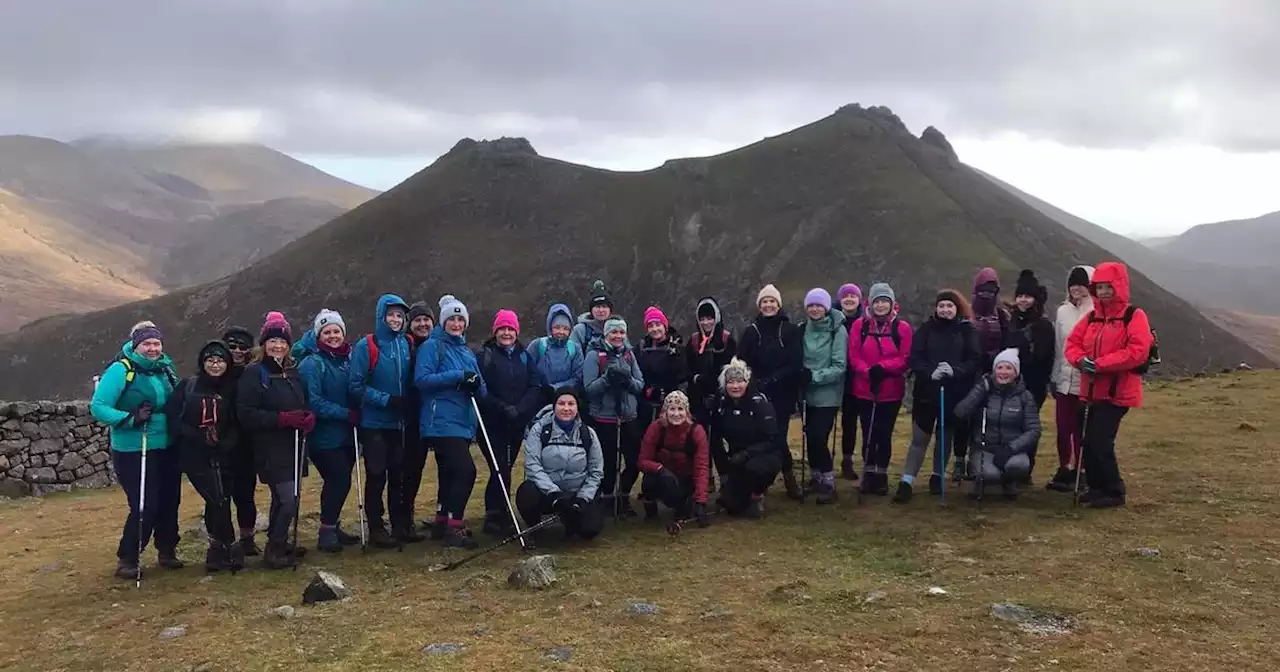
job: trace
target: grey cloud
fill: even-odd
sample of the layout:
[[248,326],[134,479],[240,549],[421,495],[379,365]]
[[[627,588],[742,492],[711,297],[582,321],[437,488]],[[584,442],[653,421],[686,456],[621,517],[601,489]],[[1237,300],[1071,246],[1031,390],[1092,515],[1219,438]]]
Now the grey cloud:
[[1280,59],[1280,10],[1268,0],[1237,0],[1228,13],[1215,1],[1056,3],[1003,0],[868,1],[808,0],[769,2],[652,0],[640,4],[569,0],[552,3],[314,0],[196,2],[183,0],[60,1],[8,0],[0,11],[0,130],[66,137],[93,132],[191,132],[192,118],[204,110],[260,110],[262,123],[247,132],[286,151],[340,154],[421,154],[441,151],[462,135],[523,134],[545,151],[606,138],[700,137],[735,142],[758,127],[772,133],[826,114],[845,101],[890,105],[916,130],[933,123],[952,135],[1016,131],[1077,145],[1111,147],[1174,141],[1203,142],[1235,150],[1280,149],[1280,130],[1268,123],[1280,102],[1272,72]]

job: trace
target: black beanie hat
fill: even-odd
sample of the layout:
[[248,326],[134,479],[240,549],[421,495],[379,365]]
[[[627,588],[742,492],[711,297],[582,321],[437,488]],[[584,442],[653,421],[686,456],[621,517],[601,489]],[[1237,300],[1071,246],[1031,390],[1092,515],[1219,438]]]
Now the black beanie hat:
[[416,318],[422,316],[426,316],[430,317],[432,322],[436,322],[435,314],[430,308],[428,303],[424,301],[419,301],[412,304],[408,310],[407,320],[410,324]]
[[613,309],[614,307],[610,294],[606,288],[605,283],[601,280],[595,280],[592,286],[591,291],[590,307],[593,308],[600,305],[605,305]]
[[1025,269],[1021,271],[1016,284],[1015,295],[1026,295],[1038,298],[1041,294],[1041,286],[1032,270]]
[[229,349],[225,343],[216,340],[210,341],[203,346],[199,354],[198,361],[198,371],[203,374],[204,368],[204,362],[209,359],[216,356],[222,358],[229,366],[232,362],[232,357]]
[[1070,271],[1068,279],[1068,287],[1075,286],[1081,286],[1088,287],[1090,283],[1089,275],[1086,269],[1080,266],[1076,266]]

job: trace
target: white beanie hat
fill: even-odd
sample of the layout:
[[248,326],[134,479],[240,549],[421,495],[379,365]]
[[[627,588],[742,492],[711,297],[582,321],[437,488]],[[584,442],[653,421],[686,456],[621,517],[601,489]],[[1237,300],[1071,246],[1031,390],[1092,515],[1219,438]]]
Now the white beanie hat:
[[320,311],[315,318],[313,324],[313,331],[318,337],[323,328],[331,324],[335,324],[339,326],[345,336],[347,331],[344,320],[340,314],[336,311],[325,308]]
[[454,296],[450,294],[446,294],[440,298],[439,303],[440,312],[439,317],[440,323],[442,324],[452,317],[459,316],[463,318],[466,325],[469,326],[469,313],[467,307],[459,300]]
[[1003,362],[1012,365],[1017,375],[1020,375],[1020,360],[1017,348],[1007,348],[998,353],[994,358],[993,367]]

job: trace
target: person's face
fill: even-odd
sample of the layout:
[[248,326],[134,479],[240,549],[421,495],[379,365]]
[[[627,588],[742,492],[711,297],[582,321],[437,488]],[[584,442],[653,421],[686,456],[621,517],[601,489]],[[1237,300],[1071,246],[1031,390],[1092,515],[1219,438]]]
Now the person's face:
[[405,313],[402,308],[394,307],[388,310],[384,318],[384,322],[394,331],[398,333],[402,331],[405,325]]
[[223,357],[214,355],[205,359],[203,364],[203,368],[206,374],[215,378],[220,377],[226,373],[228,366],[226,361]]
[[274,359],[281,360],[289,353],[290,347],[289,342],[281,338],[271,338],[266,341],[263,347],[265,355]]
[[817,304],[812,304],[806,307],[806,313],[809,318],[813,320],[820,320],[825,317],[827,313],[827,309],[821,305]]
[[646,327],[646,331],[650,338],[655,342],[661,342],[665,340],[666,336],[666,326],[659,322],[654,321],[649,323]]
[[672,406],[667,408],[666,413],[666,418],[669,424],[677,425],[686,422],[689,416],[688,409],[682,406]]
[[591,307],[591,314],[594,320],[601,321],[606,320],[612,316],[612,310],[610,306],[603,304]]
[[860,307],[860,298],[855,295],[848,295],[839,300],[841,309],[846,313],[852,314]]
[[552,337],[558,340],[564,340],[570,337],[572,329],[568,324],[560,323],[559,322],[552,325],[551,332]]
[[626,331],[616,330],[616,329],[609,332],[606,336],[606,342],[612,346],[617,347],[621,347],[624,343],[626,339]]
[[948,300],[938,301],[936,308],[936,313],[938,317],[944,320],[950,320],[955,319],[957,312],[957,308],[954,302]]
[[500,346],[509,347],[513,345],[517,338],[517,332],[512,328],[504,326],[495,331],[495,340]]
[[698,323],[703,333],[709,334],[715,329],[716,321],[713,316],[698,317]]
[[1015,305],[1019,310],[1024,312],[1032,308],[1035,302],[1035,298],[1033,296],[1024,294],[1017,294],[1015,297]]
[[1089,296],[1089,292],[1088,287],[1080,285],[1075,285],[1070,287],[1069,288],[1069,296],[1072,303],[1078,305]]
[[874,301],[872,305],[873,314],[879,317],[887,316],[892,311],[892,302],[885,298],[879,298]]
[[135,349],[138,354],[142,355],[145,359],[153,361],[157,360],[163,355],[163,343],[158,339],[152,338],[141,341]]
[[1003,385],[1011,383],[1017,378],[1017,372],[1013,365],[1006,362],[999,362],[994,368],[996,382]]
[[247,363],[251,349],[251,345],[236,341],[228,342],[228,347],[231,353],[233,363],[238,366],[242,366]]
[[767,317],[771,317],[778,314],[780,310],[780,305],[777,300],[772,297],[766,297],[759,302],[759,309],[761,314]]
[[556,417],[563,422],[568,422],[574,420],[578,417],[578,402],[572,395],[562,395],[556,399],[555,410]]
[[1111,283],[1104,282],[1094,283],[1094,293],[1100,300],[1111,300],[1114,296],[1114,289]]
[[461,336],[466,328],[466,320],[460,316],[450,316],[445,323],[445,330],[449,335],[456,336]]
[[735,380],[731,381],[726,381],[725,390],[729,398],[738,399],[744,396],[748,387],[747,381],[743,380]]
[[329,324],[322,329],[318,337],[319,342],[326,347],[333,349],[341,346],[345,340],[345,336],[341,328],[334,324]]
[[413,334],[420,339],[427,339],[434,325],[431,318],[425,315],[418,315],[412,321],[410,327]]

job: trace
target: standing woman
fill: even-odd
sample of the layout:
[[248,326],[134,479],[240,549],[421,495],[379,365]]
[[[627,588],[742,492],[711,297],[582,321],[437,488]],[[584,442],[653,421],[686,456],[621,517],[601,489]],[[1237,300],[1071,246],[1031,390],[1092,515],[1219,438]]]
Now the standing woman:
[[724,327],[723,315],[717,301],[712,297],[705,297],[699,300],[696,310],[697,333],[690,339],[687,348],[687,370],[690,376],[689,388],[690,406],[696,422],[708,427],[714,399],[718,392],[718,377],[720,372],[737,354],[738,344],[731,332]]
[[[857,442],[858,404],[857,398],[852,394],[851,387],[845,384],[841,410],[841,450],[842,454],[841,475],[843,479],[857,481],[858,477],[854,464],[854,457]],[[847,336],[856,321],[865,315],[860,286],[847,282],[838,289],[838,301],[844,317],[843,325]],[[851,364],[847,362],[846,381],[851,380],[853,375]]]
[[1067,279],[1068,293],[1055,313],[1055,357],[1051,386],[1055,402],[1055,418],[1059,467],[1052,480],[1046,484],[1046,489],[1062,492],[1072,492],[1076,481],[1077,460],[1081,443],[1080,390],[1081,372],[1066,361],[1065,348],[1067,340],[1075,326],[1092,312],[1093,300],[1088,288],[1095,268],[1081,265],[1072,268]]
[[[627,340],[627,323],[619,317],[612,317],[605,324],[603,337],[592,340],[582,369],[590,416],[604,452],[604,474],[603,489],[606,494],[618,494],[612,509],[618,516],[633,517],[637,515],[631,505],[630,492],[638,477],[638,458],[640,438],[637,426],[638,408],[637,398],[644,388],[644,380],[632,349]],[[626,465],[620,473],[618,468],[619,454]]]
[[[1047,290],[1037,279],[1032,270],[1022,270],[1015,288],[1015,299],[1011,319],[1011,326],[1005,345],[1018,350],[1022,383],[1034,399],[1038,410],[1042,407],[1047,397],[1053,369],[1056,348],[1054,323],[1046,316]],[[1028,454],[1034,471],[1039,438],[1031,447]],[[1022,485],[1030,484],[1030,471],[1028,473]]]
[[244,566],[244,549],[237,543],[230,507],[230,489],[235,477],[230,458],[237,441],[233,390],[236,383],[229,374],[231,354],[224,343],[212,340],[202,348],[198,357],[198,373],[182,382],[166,402],[165,411],[183,469],[192,485],[205,502],[204,521],[210,538],[205,560],[206,571],[210,573],[226,570],[238,570]]
[[746,327],[740,340],[739,357],[753,373],[757,391],[768,399],[776,415],[778,448],[782,455],[782,474],[787,494],[792,499],[803,499],[803,494],[795,478],[788,436],[791,416],[796,412],[800,372],[803,358],[803,338],[798,327],[792,324],[782,307],[780,291],[771,283],[760,290],[757,297],[758,316]]
[[295,470],[301,461],[301,441],[315,428],[316,416],[309,410],[305,384],[290,353],[292,337],[291,327],[281,312],[271,311],[267,315],[259,337],[259,347],[237,384],[237,414],[242,432],[246,433],[253,453],[259,478],[271,490],[270,520],[267,532],[268,541],[263,556],[264,565],[271,570],[293,567],[305,552],[291,543],[290,528],[297,514],[298,502],[295,492],[300,474]]
[[828,451],[828,442],[843,400],[846,380],[848,335],[843,326],[844,315],[831,310],[831,297],[825,289],[816,288],[809,291],[805,299],[807,319],[803,327],[803,355],[802,386],[805,396],[806,414],[804,430],[807,436],[808,459],[813,471],[817,504],[833,504],[836,500],[835,475],[832,453]]
[[[400,496],[408,525],[413,529],[416,512],[416,498],[420,488],[427,457],[423,450],[418,428],[418,420],[421,404],[421,394],[410,381],[402,411],[405,452],[403,463],[402,491]],[[419,349],[429,338],[435,326],[435,314],[424,300],[412,303],[408,314],[410,349],[408,373],[410,380],[416,368],[416,356]],[[423,528],[429,530],[431,526],[430,521],[423,521]]]
[[361,542],[359,536],[345,533],[340,527],[340,515],[352,485],[352,468],[355,462],[354,427],[358,425],[359,409],[350,407],[347,388],[351,347],[346,339],[345,324],[341,314],[324,308],[315,318],[311,334],[316,337],[302,339],[310,352],[297,368],[306,385],[309,407],[316,417],[316,427],[307,442],[308,455],[323,479],[317,549],[323,552],[338,553],[344,546]]
[[554,403],[557,390],[571,388],[582,392],[582,370],[584,348],[571,338],[572,328],[572,313],[567,305],[558,302],[549,308],[546,320],[547,334],[532,341],[527,349],[538,373],[543,402]]
[[888,283],[875,283],[869,292],[870,309],[865,317],[859,319],[851,329],[848,345],[848,359],[855,373],[850,387],[860,402],[860,417],[863,433],[864,476],[860,488],[862,492],[880,495],[888,495],[888,466],[892,456],[892,434],[905,392],[905,379],[908,372],[908,356],[912,347],[912,328],[898,317],[895,295]]
[[683,338],[670,325],[666,316],[658,307],[650,306],[644,313],[646,334],[641,343],[637,358],[645,385],[639,405],[639,434],[643,436],[649,425],[657,418],[669,392],[682,391],[688,378]]
[[467,345],[465,333],[469,323],[469,312],[464,304],[452,295],[444,295],[439,302],[441,322],[418,352],[413,382],[423,395],[418,425],[425,451],[435,450],[438,476],[437,510],[431,537],[444,540],[448,547],[470,549],[479,547],[464,523],[465,510],[476,481],[476,469],[470,450],[470,443],[475,440],[478,420],[473,403],[473,398],[484,398],[488,393],[475,355]]
[[1007,310],[1001,305],[999,297],[1000,287],[997,271],[990,267],[985,267],[977,273],[973,282],[972,307],[974,315],[973,322],[978,333],[979,345],[982,356],[982,373],[991,373],[995,355],[1002,350],[1010,328],[1010,317]]
[[[177,382],[172,362],[163,352],[163,335],[153,322],[145,321],[134,325],[117,358],[106,369],[96,385],[90,408],[92,416],[110,429],[111,456],[116,477],[126,494],[129,511],[118,547],[116,577],[131,580],[139,575],[140,551],[154,531],[159,566],[169,569],[178,569],[184,566],[176,554],[181,483],[180,464],[175,451],[170,450],[166,415],[162,411]],[[142,469],[142,448],[145,440],[147,449],[145,510],[138,510]]]
[[[255,497],[258,482],[253,454],[245,433],[237,431],[237,438],[230,457],[234,482],[229,486],[239,529],[239,544],[246,556],[257,556],[262,553],[255,541],[257,517]],[[244,327],[233,326],[224,333],[221,339],[231,353],[231,360],[228,374],[233,384],[228,402],[230,408],[235,409],[235,395],[238,390],[238,382],[249,362],[254,345],[254,335]],[[233,420],[238,424],[238,418]]]

